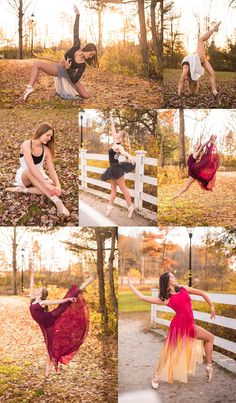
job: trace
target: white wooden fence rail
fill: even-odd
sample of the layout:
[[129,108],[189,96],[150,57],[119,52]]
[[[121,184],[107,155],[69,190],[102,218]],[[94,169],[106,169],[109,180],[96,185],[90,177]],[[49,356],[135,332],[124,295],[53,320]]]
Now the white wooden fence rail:
[[[134,206],[136,211],[140,214],[151,220],[156,221],[157,219],[157,197],[144,192],[144,184],[149,184],[155,186],[156,189],[155,194],[157,194],[157,174],[153,177],[144,174],[144,169],[146,165],[157,167],[157,159],[145,157],[146,152],[142,150],[136,150],[136,167],[134,173],[125,174],[125,178],[134,181],[134,189],[129,189],[129,193],[134,199]],[[91,153],[87,153],[87,149],[80,149],[80,162],[79,166],[80,172],[79,178],[80,182],[80,189],[101,197],[107,199],[109,198],[109,195],[101,190],[97,190],[88,186],[90,185],[94,185],[102,189],[111,189],[110,183],[101,180],[88,177],[88,172],[102,174],[106,169],[86,164],[88,160],[101,161],[108,161],[108,155]],[[125,201],[117,196],[115,203],[121,206],[126,207]],[[143,207],[143,201],[155,206],[155,211]],[[118,193],[122,193],[118,188]]]
[[[194,318],[202,321],[235,330],[236,328],[236,319],[220,316],[216,315],[216,318],[211,320],[209,314],[207,313],[193,310]],[[151,304],[151,323],[157,323],[169,327],[171,322],[169,320],[160,318],[157,316],[158,312],[162,312],[175,313],[172,309],[167,306],[163,305]],[[212,302],[217,303],[233,305],[236,305],[236,295],[230,294],[225,294],[207,293]],[[214,344],[219,347],[231,352],[236,353],[236,343],[217,336],[215,336]],[[201,296],[191,295],[192,300],[198,300],[204,301]],[[159,294],[157,289],[152,289],[152,296],[155,297]]]

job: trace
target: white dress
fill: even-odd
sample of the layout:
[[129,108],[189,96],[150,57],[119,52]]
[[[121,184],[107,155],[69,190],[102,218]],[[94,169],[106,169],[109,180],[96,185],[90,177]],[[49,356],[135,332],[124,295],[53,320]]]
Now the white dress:
[[200,57],[196,54],[192,54],[187,56],[182,60],[181,66],[184,62],[188,62],[189,63],[190,71],[190,75],[192,80],[196,81],[204,74],[205,70],[201,64]]
[[[15,178],[14,186],[19,186],[25,188],[26,188],[22,180],[22,173],[26,170],[28,169],[27,163],[26,162],[24,156],[20,156],[20,168],[17,170]],[[45,157],[45,151],[43,151],[43,157],[40,163],[36,164],[35,165],[38,170],[39,168],[39,170],[45,179],[47,179],[49,178],[45,172],[43,168],[43,165]]]

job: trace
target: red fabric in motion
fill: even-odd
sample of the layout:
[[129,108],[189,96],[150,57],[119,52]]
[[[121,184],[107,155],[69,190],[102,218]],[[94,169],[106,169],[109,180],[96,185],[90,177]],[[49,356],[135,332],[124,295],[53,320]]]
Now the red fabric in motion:
[[30,307],[30,312],[32,317],[39,325],[43,334],[48,353],[56,369],[58,368],[58,363],[67,364],[72,359],[79,349],[79,348],[84,341],[88,332],[89,322],[89,314],[88,307],[81,291],[75,284],[68,291],[63,298],[76,297],[79,299],[74,303],[68,302],[61,304],[56,308],[49,312],[46,311],[39,303],[31,304]]
[[198,162],[194,159],[193,154],[190,155],[188,161],[188,170],[189,176],[198,181],[201,187],[206,190],[212,190],[215,184],[216,178],[216,173],[219,166],[219,155],[216,147],[212,142],[211,145],[206,147],[206,150],[202,157],[200,161]]

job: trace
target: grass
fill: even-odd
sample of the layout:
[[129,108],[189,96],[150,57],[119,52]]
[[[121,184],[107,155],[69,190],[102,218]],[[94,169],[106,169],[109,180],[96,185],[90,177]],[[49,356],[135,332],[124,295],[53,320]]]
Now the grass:
[[[132,292],[126,291],[119,291],[119,313],[149,312],[150,312],[151,306],[150,304],[142,301],[135,296]],[[150,297],[150,293],[144,293],[145,295],[149,295]]]

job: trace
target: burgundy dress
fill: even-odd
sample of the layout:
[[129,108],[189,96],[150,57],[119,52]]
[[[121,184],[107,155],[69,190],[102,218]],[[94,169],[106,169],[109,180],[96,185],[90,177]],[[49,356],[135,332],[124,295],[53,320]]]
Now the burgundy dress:
[[216,146],[212,143],[206,146],[206,150],[203,155],[200,161],[197,162],[192,153],[188,159],[188,172],[189,176],[198,181],[201,187],[206,190],[212,190],[214,186],[216,179],[216,173],[219,166],[219,155]]
[[39,325],[43,334],[48,353],[52,362],[57,370],[59,362],[65,364],[67,364],[74,356],[85,339],[88,331],[89,319],[89,314],[88,307],[81,291],[76,285],[72,285],[66,294],[64,298],[75,297],[79,298],[75,303],[69,302],[61,304],[56,308],[51,311],[46,311],[45,308],[41,307],[39,303],[31,303],[30,308],[30,312],[32,317]]

